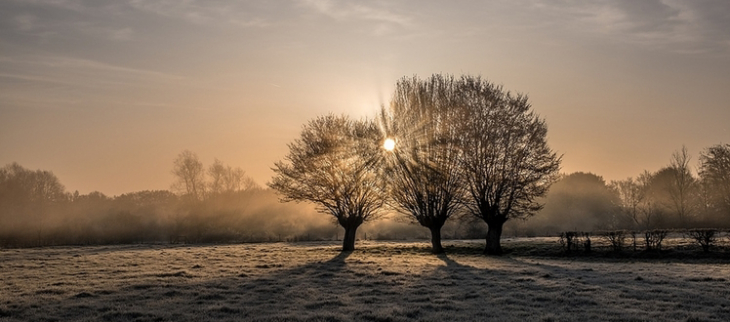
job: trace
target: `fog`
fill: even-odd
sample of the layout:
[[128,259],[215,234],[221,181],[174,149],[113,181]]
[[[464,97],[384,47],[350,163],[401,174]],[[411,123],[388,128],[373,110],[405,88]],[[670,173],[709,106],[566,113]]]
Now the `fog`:
[[[172,191],[162,190],[133,192],[111,197],[99,192],[85,194],[71,193],[50,170],[30,170],[15,162],[0,168],[0,246],[15,247],[163,242],[172,243],[207,243],[342,240],[344,232],[331,215],[318,212],[311,203],[282,202],[273,190],[263,188],[246,176],[242,169],[224,165],[218,160],[206,171],[195,154],[186,152],[197,172],[200,195],[194,196],[182,182],[172,182]],[[653,172],[647,171],[625,180],[606,182],[600,175],[581,172],[561,175],[541,200],[545,207],[528,220],[512,220],[507,222],[504,229],[505,236],[555,236],[565,231],[596,232],[610,230],[635,230],[701,228],[729,228],[730,209],[727,195],[712,164],[722,158],[714,157],[730,150],[729,146],[717,145],[700,154],[697,174],[690,169],[688,155],[683,162],[671,161],[669,165]],[[363,224],[357,232],[358,239],[396,240],[426,239],[430,237],[429,230],[392,211],[384,208],[379,219]],[[485,238],[487,225],[475,216],[463,214],[449,219],[441,231],[444,239],[462,239]]]
[[[0,239],[6,246],[37,246],[67,244],[94,244],[156,242],[180,243],[185,242],[203,243],[216,242],[247,242],[312,239],[335,239],[338,232],[337,228],[327,217],[317,213],[310,206],[280,203],[277,196],[269,190],[253,189],[230,194],[219,195],[204,201],[193,203],[168,191],[144,191],[109,197],[97,192],[86,195],[72,195],[67,199],[53,203],[49,202],[39,205],[21,205],[12,211],[5,207],[0,214],[3,224],[0,230]],[[4,206],[9,200],[3,199]]]
[[[0,246],[11,247],[106,244],[153,242],[188,243],[253,242],[327,240],[341,240],[345,231],[329,215],[317,212],[310,203],[281,202],[275,192],[255,185],[242,190],[212,193],[202,200],[193,200],[187,195],[164,190],[134,192],[111,197],[97,191],[88,194],[70,193],[50,171],[27,169],[17,164],[9,164],[0,170]],[[381,219],[364,224],[358,231],[358,238],[400,240],[429,238],[429,231],[421,226],[408,222],[401,216],[385,212]],[[446,238],[478,238],[484,230],[480,223],[468,224],[474,220],[454,221],[447,223],[443,230]]]
[[542,200],[544,207],[538,214],[526,221],[514,221],[507,224],[514,234],[523,235],[556,235],[563,231],[589,231],[618,228],[627,226],[619,219],[618,198],[609,188],[604,180],[600,176],[590,173],[577,172],[569,175],[564,175],[552,185],[548,193]]

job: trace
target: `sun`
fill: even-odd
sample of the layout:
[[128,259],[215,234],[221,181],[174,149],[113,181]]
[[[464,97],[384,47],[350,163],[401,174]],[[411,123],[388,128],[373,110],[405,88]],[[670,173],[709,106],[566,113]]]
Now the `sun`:
[[393,151],[395,147],[395,142],[393,139],[389,138],[385,139],[383,146],[384,149],[388,151]]

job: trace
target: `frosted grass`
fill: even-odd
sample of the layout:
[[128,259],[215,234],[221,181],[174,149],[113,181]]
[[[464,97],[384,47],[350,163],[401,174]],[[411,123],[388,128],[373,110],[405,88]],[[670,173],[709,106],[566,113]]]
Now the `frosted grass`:
[[[339,243],[258,244],[199,246],[138,245],[0,250],[0,321],[439,321],[639,321],[650,320],[673,321],[730,321],[730,265],[721,261],[651,260],[647,261],[528,257],[515,254],[501,257],[480,256],[483,241],[445,241],[447,255],[429,255],[430,244],[418,242],[358,242],[357,250],[349,254],[339,252]],[[528,242],[539,246],[549,241],[534,239]],[[526,241],[507,240],[505,247]]]

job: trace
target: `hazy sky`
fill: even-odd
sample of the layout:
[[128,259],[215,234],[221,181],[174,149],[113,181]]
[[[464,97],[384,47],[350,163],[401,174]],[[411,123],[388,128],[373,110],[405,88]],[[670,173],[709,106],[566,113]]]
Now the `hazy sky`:
[[97,190],[110,195],[149,189],[168,189],[173,180],[171,172],[174,157],[186,148],[197,153],[207,167],[215,157],[232,166],[240,166],[261,185],[270,180],[272,163],[286,155],[286,144],[297,137],[304,121],[329,112],[369,117],[389,98],[395,81],[404,76],[444,73],[480,75],[513,91],[528,94],[535,110],[548,121],[549,145],[563,155],[563,172],[590,171],[610,180],[636,176],[645,169],[654,171],[667,164],[672,152],[686,145],[696,162],[699,151],[713,144],[730,142],[730,4],[727,0],[485,1],[265,1],[157,0],[4,0],[0,2],[0,166],[15,161],[28,168],[52,170],[70,191],[85,193]]

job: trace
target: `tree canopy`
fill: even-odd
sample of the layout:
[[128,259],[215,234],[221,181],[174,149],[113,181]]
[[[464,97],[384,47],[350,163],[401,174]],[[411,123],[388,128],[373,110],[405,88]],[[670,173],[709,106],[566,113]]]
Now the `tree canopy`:
[[283,161],[276,162],[273,170],[276,174],[269,185],[283,196],[283,201],[307,201],[315,204],[319,211],[332,215],[345,230],[345,237],[343,241],[343,250],[348,251],[354,249],[355,234],[358,227],[364,222],[375,218],[383,204],[382,165],[382,136],[376,124],[371,121],[354,121],[345,116],[335,116],[331,114],[314,119],[305,125],[299,138],[289,144],[289,153]]
[[447,219],[462,210],[460,199],[463,194],[463,187],[460,176],[458,139],[456,131],[457,125],[455,121],[457,101],[457,94],[453,77],[434,76],[428,79],[422,80],[416,77],[402,79],[398,82],[389,108],[381,110],[380,119],[386,135],[397,139],[397,144],[387,159],[387,175],[389,186],[388,193],[391,206],[431,231],[432,249],[435,254],[443,252],[440,231]]
[[500,242],[503,223],[513,218],[525,219],[533,215],[544,206],[537,199],[546,193],[560,167],[561,158],[547,146],[547,126],[544,120],[532,111],[527,96],[504,91],[501,86],[495,85],[479,77],[463,76],[459,81],[460,111],[459,130],[464,183],[468,190],[468,197],[465,205],[471,213],[485,221],[488,225],[486,254],[502,254]]

